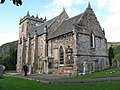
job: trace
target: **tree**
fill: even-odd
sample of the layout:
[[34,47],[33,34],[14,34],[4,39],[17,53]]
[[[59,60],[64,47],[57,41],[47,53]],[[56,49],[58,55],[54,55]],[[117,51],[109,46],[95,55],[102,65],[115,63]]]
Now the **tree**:
[[112,59],[114,59],[114,52],[112,46],[110,46],[109,51],[109,61],[111,67],[112,65]]
[[1,4],[5,2],[5,0],[1,0],[0,3]]
[[0,64],[3,64],[6,68],[7,69],[15,69],[16,68],[17,58],[17,45],[18,41],[14,41],[14,42],[4,44],[1,46],[0,47]]
[[[14,2],[12,3],[18,6],[22,5],[22,0],[9,0]],[[5,1],[6,0],[0,0],[0,4],[3,4]]]
[[116,55],[115,58],[115,59],[120,61],[120,53]]

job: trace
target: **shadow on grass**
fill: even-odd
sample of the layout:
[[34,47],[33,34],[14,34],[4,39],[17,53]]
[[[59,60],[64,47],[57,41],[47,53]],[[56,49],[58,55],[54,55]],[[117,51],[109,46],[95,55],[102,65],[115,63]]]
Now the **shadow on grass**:
[[[3,86],[1,82],[0,85],[0,90],[3,90],[4,88],[4,84]],[[0,76],[0,80],[3,80],[5,78],[2,76]]]
[[0,79],[4,79],[4,77],[2,76],[0,76]]

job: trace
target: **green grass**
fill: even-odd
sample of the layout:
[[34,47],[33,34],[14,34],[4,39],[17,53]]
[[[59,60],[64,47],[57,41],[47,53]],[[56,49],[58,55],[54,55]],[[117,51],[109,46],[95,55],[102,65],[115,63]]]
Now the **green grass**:
[[[4,78],[0,78],[0,90],[103,90],[101,89],[106,90],[120,90],[120,81],[114,81],[106,82],[102,82],[86,83],[65,83],[51,84],[40,82],[29,80],[21,78],[6,76],[2,77]],[[112,67],[111,69],[98,72],[90,74],[89,74],[78,76],[71,77],[74,78],[90,78],[103,77],[116,76],[120,76],[120,67],[116,68],[114,68]]]
[[108,70],[105,70],[93,73],[84,75],[76,76],[70,77],[73,78],[93,78],[106,77],[116,76],[120,76],[120,67],[115,68],[117,67],[112,67]]
[[13,77],[4,76],[4,78],[2,79],[0,79],[0,90],[120,90],[120,81],[102,82],[90,83],[69,83],[51,84],[39,82],[25,79]]

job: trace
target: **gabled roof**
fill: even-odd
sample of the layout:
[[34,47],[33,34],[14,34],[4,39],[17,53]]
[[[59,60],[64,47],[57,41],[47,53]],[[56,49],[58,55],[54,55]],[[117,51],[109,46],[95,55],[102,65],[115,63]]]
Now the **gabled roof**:
[[[47,39],[49,40],[50,39],[63,35],[68,33],[73,32],[73,28],[74,28],[73,24],[77,24],[78,23],[83,22],[85,21],[82,19],[86,18],[86,14],[89,13],[93,13],[91,14],[95,15],[94,12],[93,10],[92,12],[92,9],[90,5],[90,2],[88,6],[85,11],[85,12],[82,13],[78,15],[71,18],[66,19],[68,18],[62,20],[61,18],[64,16],[67,16],[67,14],[64,9],[63,12],[58,16],[42,24],[40,24],[40,26],[35,27],[35,29],[38,35],[40,35],[44,33],[44,29],[46,25],[49,30]],[[59,21],[59,19],[61,19],[61,23],[57,26],[55,26],[54,30],[52,27],[52,29],[48,27],[51,27],[51,25],[55,25],[57,20]],[[102,37],[100,36],[104,37],[104,36],[101,30],[98,31],[99,33],[95,35]],[[94,29],[88,30],[90,29],[86,30],[85,29],[84,33],[88,33],[89,35],[89,31],[93,30]],[[32,38],[34,35],[34,33],[35,31],[31,33]],[[96,18],[95,16],[96,22],[98,22]],[[99,22],[98,25],[99,26],[100,26]],[[82,23],[84,24],[86,23]]]
[[57,15],[56,17],[50,20],[45,22],[46,23],[43,23],[38,26],[36,26],[34,31],[30,33],[30,36],[31,38],[34,37],[35,30],[37,33],[37,35],[40,35],[44,33],[44,29],[46,25],[47,27],[47,28],[57,19]]
[[78,15],[73,17],[66,20],[57,28],[56,29],[53,33],[49,34],[48,35],[48,39],[52,39],[53,38],[64,34],[69,33],[73,31],[73,24],[79,22],[77,21],[81,18],[82,14],[80,14]]

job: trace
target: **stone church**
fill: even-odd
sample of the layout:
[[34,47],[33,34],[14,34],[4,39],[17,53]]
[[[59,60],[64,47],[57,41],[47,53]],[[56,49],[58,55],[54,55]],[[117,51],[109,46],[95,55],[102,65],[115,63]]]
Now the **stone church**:
[[44,18],[39,18],[38,15],[35,18],[32,14],[32,16],[30,16],[28,11],[27,15],[20,19],[19,36],[18,48],[17,59],[17,72],[22,73],[23,71],[23,65],[27,64],[29,67],[29,74],[39,73],[42,74],[56,74],[67,75],[71,74],[72,75],[76,75],[84,72],[85,73],[89,73],[97,71],[106,69],[109,65],[107,47],[107,41],[105,37],[105,33],[103,29],[102,29],[92,8],[91,7],[90,3],[89,2],[88,6],[84,12],[75,16],[71,18],[70,19],[64,8],[61,14],[55,17],[50,20],[43,19]]

